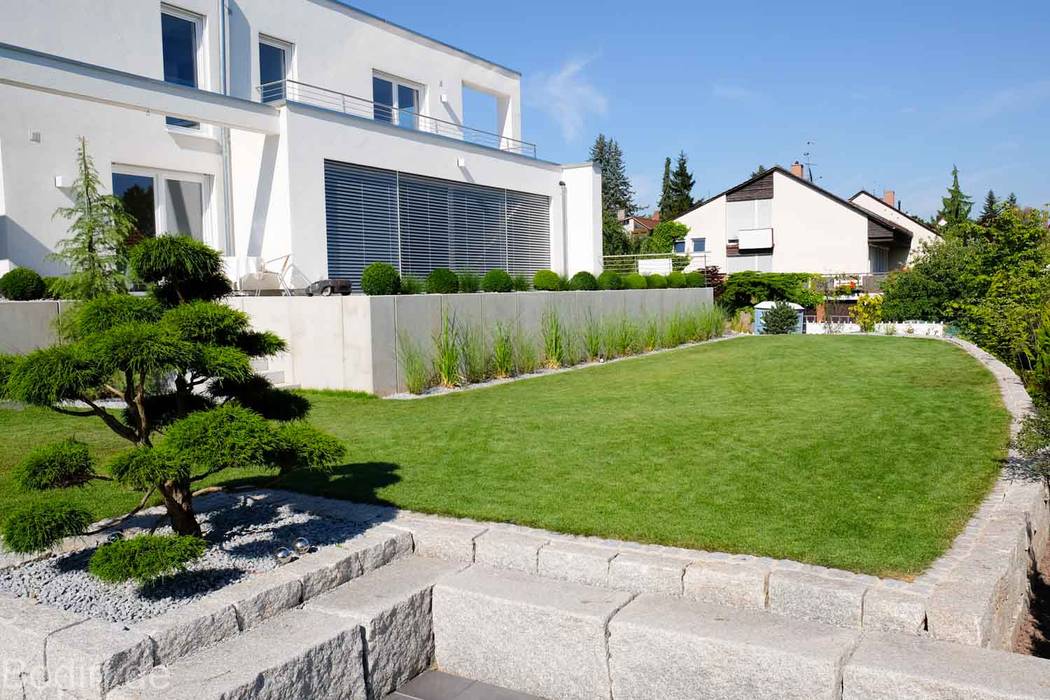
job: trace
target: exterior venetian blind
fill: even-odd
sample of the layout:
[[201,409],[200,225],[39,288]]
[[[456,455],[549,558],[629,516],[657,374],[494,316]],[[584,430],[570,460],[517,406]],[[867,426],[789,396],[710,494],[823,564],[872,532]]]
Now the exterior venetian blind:
[[328,217],[329,276],[350,278],[357,285],[362,269],[376,259],[394,264],[404,274],[422,279],[438,266],[481,274],[496,267],[527,276],[550,266],[550,201],[545,196],[326,161],[326,210]]

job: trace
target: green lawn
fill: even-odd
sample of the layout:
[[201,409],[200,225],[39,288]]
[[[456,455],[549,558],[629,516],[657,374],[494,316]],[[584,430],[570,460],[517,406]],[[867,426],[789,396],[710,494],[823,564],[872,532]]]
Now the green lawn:
[[[484,389],[412,401],[386,401],[341,394],[307,392],[314,403],[313,422],[347,440],[352,462],[329,476],[297,476],[285,486],[336,497],[389,503],[416,510],[517,523],[561,531],[706,549],[774,556],[877,574],[907,577],[918,573],[947,548],[992,484],[1005,451],[1008,419],[992,376],[959,348],[934,340],[870,337],[785,336],[744,338]],[[0,411],[0,500],[18,500],[6,475],[26,448],[67,435],[73,429],[102,456],[121,445],[97,424],[32,409]],[[84,490],[78,497],[106,516],[136,500],[102,483]]]

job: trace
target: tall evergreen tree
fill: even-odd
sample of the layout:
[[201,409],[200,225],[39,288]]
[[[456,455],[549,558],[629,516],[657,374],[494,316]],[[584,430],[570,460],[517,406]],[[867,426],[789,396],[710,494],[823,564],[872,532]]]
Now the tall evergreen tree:
[[973,205],[973,200],[960,189],[957,165],[953,167],[952,175],[953,179],[952,185],[948,190],[948,196],[942,198],[942,207],[937,216],[937,221],[946,221],[945,226],[950,227],[968,221]]
[[1012,208],[1018,208],[1018,201],[1017,197],[1015,193],[1011,192],[1009,196],[1007,197],[1006,201],[1006,205]]
[[614,213],[622,209],[630,216],[637,212],[638,207],[634,200],[634,192],[626,172],[626,168],[622,150],[617,142],[600,133],[590,151],[590,159],[599,165],[602,177],[603,210]]
[[993,190],[989,190],[986,195],[982,211],[978,220],[980,224],[986,226],[990,224],[998,214],[999,204],[998,200]]
[[751,173],[751,178],[754,178],[758,176],[767,172],[767,168],[763,164],[759,164],[757,168]]
[[688,169],[687,157],[684,152],[680,152],[677,159],[676,166],[670,177],[670,191],[671,199],[666,217],[661,211],[661,220],[667,220],[674,219],[689,210],[693,205],[692,191],[695,185],[695,179]]
[[661,193],[658,205],[661,220],[668,220],[671,216],[672,195],[671,188],[671,157],[665,158],[661,189]]

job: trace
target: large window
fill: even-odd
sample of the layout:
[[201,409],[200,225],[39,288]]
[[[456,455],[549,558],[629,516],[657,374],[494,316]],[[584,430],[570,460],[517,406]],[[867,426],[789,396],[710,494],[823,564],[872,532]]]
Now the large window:
[[[200,48],[202,22],[200,17],[165,7],[161,15],[162,23],[163,71],[165,82],[193,88],[198,88],[198,56]],[[167,117],[167,125],[194,129],[199,128],[199,123],[174,117]]]
[[329,276],[359,282],[361,272],[370,262],[383,261],[398,267],[403,274],[421,278],[437,267],[480,273],[496,268],[530,276],[540,269],[550,267],[550,199],[545,196],[439,179],[325,160],[325,193]]
[[373,100],[374,106],[373,115],[375,120],[393,124],[403,128],[415,130],[419,128],[418,116],[420,112],[420,91],[418,87],[390,78],[383,77],[378,75],[373,77]]
[[285,99],[285,88],[284,81],[288,78],[289,72],[290,48],[288,44],[267,38],[260,38],[259,49],[259,61],[261,92],[262,101],[267,102]]
[[155,236],[159,233],[187,235],[199,241],[207,241],[208,186],[211,179],[206,176],[149,170],[124,166],[114,166],[112,182],[114,195],[121,199],[125,207],[136,219],[136,239]]

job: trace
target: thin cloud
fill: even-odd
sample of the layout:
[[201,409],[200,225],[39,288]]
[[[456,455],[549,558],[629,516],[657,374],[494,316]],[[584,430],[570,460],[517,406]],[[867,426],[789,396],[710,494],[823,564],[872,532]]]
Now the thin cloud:
[[994,92],[976,107],[972,114],[977,120],[988,120],[1006,114],[1031,109],[1050,99],[1050,81],[1044,80],[1024,85],[1009,87]]
[[530,104],[544,112],[557,123],[566,142],[573,142],[578,139],[588,118],[593,115],[599,116],[606,114],[608,107],[608,98],[585,76],[585,70],[592,59],[571,59],[565,62],[557,72],[546,74],[541,73],[536,75],[528,92]]

